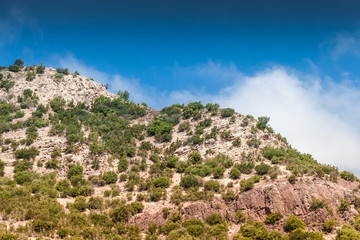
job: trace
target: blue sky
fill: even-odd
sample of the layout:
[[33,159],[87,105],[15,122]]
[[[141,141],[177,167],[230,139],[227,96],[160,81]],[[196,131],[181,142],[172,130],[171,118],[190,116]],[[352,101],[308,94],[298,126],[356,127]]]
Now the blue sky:
[[215,1],[211,0],[176,0],[88,1],[11,1],[3,0],[0,9],[0,65],[7,66],[17,58],[23,59],[26,65],[41,64],[53,67],[66,67],[73,71],[77,70],[83,75],[94,78],[98,82],[111,84],[109,90],[116,93],[120,89],[130,91],[130,98],[137,102],[146,102],[157,110],[173,103],[185,103],[196,100],[218,102],[224,107],[234,107],[239,113],[270,116],[270,123],[276,131],[287,137],[292,145],[302,151],[312,153],[320,162],[338,165],[342,169],[347,169],[360,173],[360,110],[359,66],[360,54],[360,18],[358,12],[360,4],[355,1],[314,0],[310,1],[278,0]]

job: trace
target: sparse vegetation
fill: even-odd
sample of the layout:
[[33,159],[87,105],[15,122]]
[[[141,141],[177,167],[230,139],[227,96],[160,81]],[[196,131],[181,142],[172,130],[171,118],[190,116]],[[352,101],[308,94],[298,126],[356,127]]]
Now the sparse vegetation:
[[[250,115],[245,117],[228,108],[220,109],[218,104],[194,102],[187,105],[174,104],[159,111],[151,110],[144,102],[141,106],[129,100],[129,91],[119,91],[118,96],[110,97],[101,96],[96,98],[89,96],[68,101],[69,94],[46,101],[42,99],[44,92],[37,84],[53,70],[46,70],[43,65],[24,67],[20,60],[8,68],[0,68],[0,87],[5,97],[0,102],[0,143],[2,156],[0,162],[0,214],[9,228],[0,228],[0,239],[51,239],[55,238],[68,239],[227,239],[230,227],[235,223],[239,230],[232,238],[237,240],[254,239],[323,239],[322,233],[333,233],[341,221],[344,225],[336,230],[336,239],[359,239],[360,217],[354,211],[360,207],[358,180],[355,175],[347,171],[339,172],[336,167],[320,164],[309,154],[303,154],[290,146],[280,134],[274,134],[267,117],[260,117],[256,120]],[[298,206],[307,216],[295,216],[273,211],[277,206],[268,205],[268,201],[278,193],[297,191],[311,181],[319,181],[319,186],[328,186],[333,190],[337,180],[344,190],[351,186],[351,191],[347,191],[334,210],[329,206],[337,201],[310,197],[315,196],[317,188],[311,196],[305,190],[307,204]],[[68,76],[69,70],[58,68],[55,76],[71,81],[89,81],[76,73]],[[133,223],[156,217],[156,223],[149,224],[148,231]],[[261,214],[267,214],[263,222],[253,221],[254,210]],[[30,89],[22,89],[21,82],[27,81],[32,81]],[[201,220],[192,218],[197,211],[206,219]],[[325,212],[324,219],[311,219],[311,217]],[[301,218],[310,223],[308,229]],[[144,216],[132,217],[145,211]],[[284,229],[284,233],[270,229]],[[51,80],[61,85],[61,80]],[[76,95],[84,92],[77,89]]]

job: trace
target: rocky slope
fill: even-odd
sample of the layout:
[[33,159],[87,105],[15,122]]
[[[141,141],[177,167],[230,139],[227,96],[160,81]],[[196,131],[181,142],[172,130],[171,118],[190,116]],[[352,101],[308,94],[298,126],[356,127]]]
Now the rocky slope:
[[[0,223],[5,226],[0,234],[24,238],[42,238],[139,239],[143,238],[152,239],[312,239],[339,239],[346,234],[352,239],[360,239],[356,230],[360,225],[356,210],[360,205],[358,180],[349,172],[339,172],[336,168],[319,164],[307,154],[302,154],[291,148],[280,134],[274,134],[265,117],[256,120],[252,117],[235,113],[230,109],[218,109],[218,105],[195,103],[185,106],[177,105],[158,111],[128,102],[109,92],[101,85],[88,78],[73,74],[58,75],[55,69],[46,68],[43,73],[36,73],[36,68],[24,67],[18,72],[12,72],[7,69],[0,70],[2,75],[0,89],[1,131],[0,174],[3,162],[3,175],[0,182]],[[53,222],[23,203],[24,199],[10,192],[22,191],[29,201],[36,199],[55,199],[55,204],[59,209]],[[292,216],[298,216],[307,226],[287,229]],[[105,227],[93,219],[95,215],[103,218],[102,222],[108,222]],[[19,202],[15,212],[15,205],[8,205],[8,199]],[[330,221],[335,222],[330,230],[326,228]],[[99,207],[91,207],[95,198]],[[215,224],[210,218],[221,217]],[[36,151],[34,155],[26,151],[32,148]],[[189,220],[194,218],[202,221],[195,223]],[[270,217],[282,215],[271,222]],[[343,227],[343,222],[354,226]],[[7,184],[8,179],[14,179],[13,183]],[[139,225],[139,230],[129,227]],[[124,207],[130,209],[119,212]]]

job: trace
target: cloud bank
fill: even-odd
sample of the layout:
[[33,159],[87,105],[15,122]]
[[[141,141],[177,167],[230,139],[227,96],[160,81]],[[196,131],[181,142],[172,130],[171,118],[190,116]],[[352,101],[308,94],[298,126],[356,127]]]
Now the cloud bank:
[[214,79],[221,79],[230,84],[214,94],[210,94],[201,90],[183,89],[167,92],[162,92],[148,86],[142,85],[140,79],[125,77],[119,74],[107,74],[85,64],[69,54],[64,58],[60,60],[60,66],[69,67],[71,71],[77,70],[83,75],[91,77],[103,84],[110,83],[109,90],[115,93],[120,89],[129,91],[131,99],[138,103],[145,102],[150,106],[158,109],[176,103],[187,103],[192,101],[213,102],[219,103],[221,107],[233,107],[238,113],[270,117],[270,125],[278,132],[287,138],[290,144],[302,152],[309,153],[321,163],[339,166],[340,170],[350,170],[360,176],[360,125],[356,123],[360,122],[360,89],[352,80],[345,78],[335,82],[329,78],[322,79],[315,75],[309,75],[281,66],[273,66],[252,75],[247,75],[238,70],[233,64],[226,65],[212,62],[191,67],[182,68],[178,66],[174,67],[174,73],[193,78],[208,76]]
[[358,107],[360,103],[360,90],[345,83],[325,82],[315,77],[311,78],[302,76],[280,67],[275,67],[256,74],[242,78],[215,98],[221,105],[235,108],[238,113],[249,113],[255,116],[270,116],[270,123],[276,131],[286,137],[291,145],[303,152],[311,153],[319,162],[338,166],[342,169],[345,169],[360,173],[359,161],[360,157],[360,128],[357,123],[360,119],[358,112]]

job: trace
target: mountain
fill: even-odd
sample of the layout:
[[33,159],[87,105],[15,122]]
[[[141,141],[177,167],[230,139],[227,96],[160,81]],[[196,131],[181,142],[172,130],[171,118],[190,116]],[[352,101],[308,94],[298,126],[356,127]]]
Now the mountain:
[[269,118],[242,115],[229,108],[221,109],[218,104],[195,102],[185,105],[175,104],[159,111],[128,101],[128,93],[120,90],[118,96],[108,92],[104,86],[89,78],[70,73],[65,69],[46,68],[42,65],[25,67],[20,62],[0,69],[0,239],[238,239],[360,239],[360,208],[359,180],[349,171],[339,172],[336,167],[320,164],[309,154],[302,154],[288,144],[286,138],[276,133],[268,124]]

